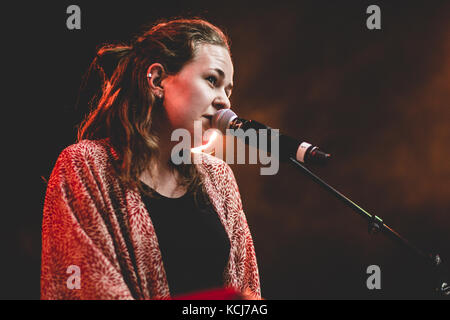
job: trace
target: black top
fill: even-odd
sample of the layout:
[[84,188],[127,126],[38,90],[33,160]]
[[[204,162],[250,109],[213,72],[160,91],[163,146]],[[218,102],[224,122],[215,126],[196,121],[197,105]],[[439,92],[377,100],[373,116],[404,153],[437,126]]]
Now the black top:
[[[153,190],[155,197],[150,197],[143,193],[141,195],[151,218],[157,236],[170,291],[172,296],[212,288],[223,287],[223,274],[229,258],[230,246],[229,239],[219,217],[210,204],[205,206],[204,201],[196,207],[193,194],[189,192],[178,198],[168,198]],[[152,190],[149,186],[143,184],[144,188]]]

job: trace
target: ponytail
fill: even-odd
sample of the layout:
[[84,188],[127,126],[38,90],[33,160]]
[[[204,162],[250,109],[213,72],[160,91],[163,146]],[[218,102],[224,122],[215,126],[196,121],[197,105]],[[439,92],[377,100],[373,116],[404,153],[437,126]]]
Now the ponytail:
[[104,76],[105,80],[110,79],[114,72],[121,59],[129,54],[132,50],[132,46],[120,45],[105,45],[99,49],[93,63],[96,62],[96,67],[100,69]]
[[132,51],[132,47],[124,44],[109,44],[101,46],[98,50],[95,57],[91,63],[82,80],[80,87],[76,104],[78,109],[80,105],[83,109],[87,107],[91,110],[97,107],[99,100],[103,93],[122,58],[128,55]]

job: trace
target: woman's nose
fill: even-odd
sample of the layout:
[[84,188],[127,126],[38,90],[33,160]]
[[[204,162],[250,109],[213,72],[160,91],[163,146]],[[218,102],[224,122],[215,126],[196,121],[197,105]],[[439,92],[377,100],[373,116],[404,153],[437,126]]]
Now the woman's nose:
[[231,104],[229,98],[225,95],[218,97],[214,102],[214,106],[217,110],[224,109],[229,109],[231,108]]

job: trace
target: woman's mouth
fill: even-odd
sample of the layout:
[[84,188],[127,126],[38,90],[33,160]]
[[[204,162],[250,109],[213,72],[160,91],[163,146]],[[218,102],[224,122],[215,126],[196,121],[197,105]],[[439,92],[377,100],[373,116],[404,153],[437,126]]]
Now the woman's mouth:
[[206,118],[208,121],[208,126],[211,127],[212,127],[212,117],[214,116],[210,115],[203,115],[202,117]]

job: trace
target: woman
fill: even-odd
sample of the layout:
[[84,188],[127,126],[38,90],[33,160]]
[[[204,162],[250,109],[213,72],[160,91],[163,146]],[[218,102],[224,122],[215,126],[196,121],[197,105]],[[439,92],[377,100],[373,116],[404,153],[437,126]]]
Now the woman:
[[167,299],[175,296],[219,287],[232,288],[253,298],[260,298],[259,276],[253,243],[243,210],[239,192],[232,170],[225,162],[207,154],[192,154],[192,164],[173,165],[170,152],[176,142],[170,140],[172,130],[183,128],[193,133],[194,121],[201,121],[204,129],[209,128],[211,116],[219,109],[230,108],[233,72],[228,40],[221,30],[204,20],[184,20],[180,19],[158,24],[135,38],[131,45],[108,45],[101,48],[91,66],[102,74],[102,89],[98,99],[92,99],[93,109],[79,128],[78,143],[70,146],[61,153],[52,172],[46,192],[42,232],[41,298],[46,299]]

